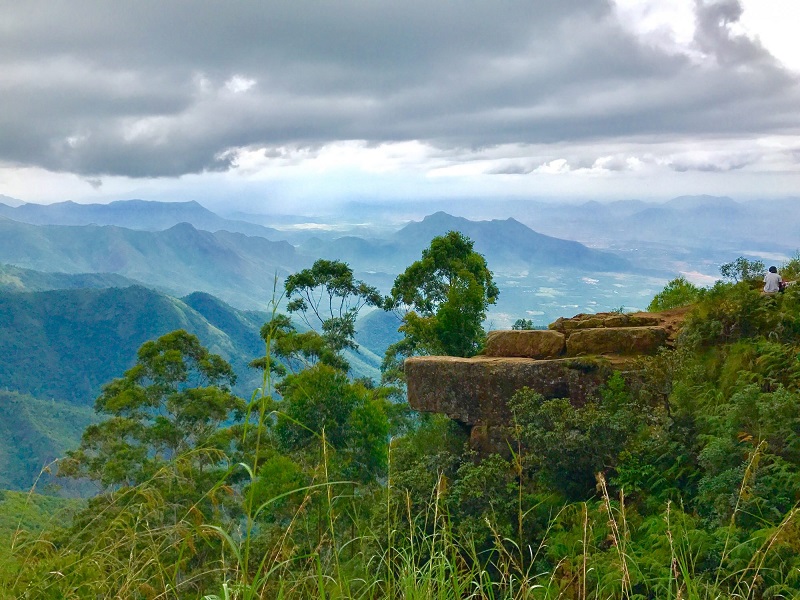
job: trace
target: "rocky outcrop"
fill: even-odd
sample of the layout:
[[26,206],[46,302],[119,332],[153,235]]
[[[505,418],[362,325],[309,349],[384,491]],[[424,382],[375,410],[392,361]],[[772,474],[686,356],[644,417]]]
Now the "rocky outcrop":
[[659,348],[673,345],[686,311],[686,309],[654,313],[576,315],[571,319],[559,319],[546,330],[516,331],[493,331],[489,333],[484,354],[473,358],[439,357],[417,357],[406,359],[404,368],[407,380],[409,404],[417,410],[444,414],[470,428],[472,447],[484,452],[502,450],[507,445],[505,433],[514,420],[507,403],[519,389],[529,388],[548,398],[569,398],[574,405],[581,405],[593,397],[614,369],[625,370],[636,357],[655,353]]

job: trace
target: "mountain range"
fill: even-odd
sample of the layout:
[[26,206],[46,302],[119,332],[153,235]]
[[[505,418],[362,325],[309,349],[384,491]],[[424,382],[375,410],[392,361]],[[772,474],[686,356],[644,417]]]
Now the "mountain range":
[[309,264],[309,259],[300,256],[289,243],[224,231],[213,233],[196,229],[188,223],[180,223],[162,231],[142,231],[113,226],[96,226],[32,225],[0,217],[0,262],[39,271],[73,273],[114,273],[180,295],[199,290],[212,293],[239,306],[252,307],[264,306],[271,297],[276,276],[281,280],[288,274]]
[[[498,273],[516,273],[561,267],[593,272],[628,272],[633,268],[630,262],[611,253],[589,248],[577,242],[542,235],[513,219],[485,221],[472,221],[440,212],[413,223],[380,239],[345,236],[333,239],[313,238],[296,247],[284,240],[275,240],[222,229],[212,232],[197,228],[213,214],[194,203],[179,203],[168,211],[158,208],[156,212],[171,219],[203,217],[195,223],[183,221],[159,231],[112,225],[31,224],[0,216],[0,262],[23,268],[47,272],[116,274],[180,296],[199,290],[213,294],[240,308],[263,309],[272,297],[276,281],[281,282],[286,275],[309,266],[319,257],[345,260],[359,274],[369,274],[370,282],[387,292],[396,275],[419,257],[432,238],[452,230],[460,230],[474,240],[476,250],[485,255],[491,268]],[[24,213],[29,220],[74,222],[94,213],[75,203],[62,203],[57,205],[39,206]],[[133,223],[126,217],[144,212],[141,201],[130,201],[132,206],[118,201],[112,211],[95,210],[99,213],[119,217],[117,222],[144,225],[144,218]],[[20,216],[19,210],[33,205],[24,205],[14,208],[6,207],[6,214]]]
[[176,329],[184,329],[198,336],[202,343],[231,362],[239,376],[238,391],[248,396],[260,381],[257,373],[247,367],[250,361],[264,353],[259,331],[266,318],[264,313],[237,310],[206,294],[196,293],[179,300],[142,286],[132,286],[124,288],[51,290],[38,292],[0,292],[0,354],[4,359],[0,364],[0,386],[8,390],[90,407],[103,384],[120,375],[135,363],[137,351],[141,344]]
[[[197,336],[208,349],[229,361],[238,377],[234,392],[246,399],[262,384],[261,373],[248,365],[266,351],[259,331],[269,315],[263,312],[238,310],[208,293],[196,292],[179,299],[140,285],[114,286],[127,281],[117,276],[49,274],[0,265],[0,386],[0,488],[28,489],[44,465],[76,446],[84,428],[96,418],[91,405],[104,384],[121,375],[135,363],[137,350],[145,342],[181,327]],[[385,348],[399,337],[395,315],[376,310],[357,322],[359,350],[348,352],[352,376],[376,378]],[[45,288],[60,284],[63,288],[43,291],[23,291],[26,287]]]
[[581,241],[612,249],[633,242],[663,243],[666,252],[677,246],[686,246],[700,250],[732,252],[744,252],[748,250],[792,253],[797,251],[797,238],[792,234],[800,228],[800,198],[739,202],[729,197],[705,196],[681,196],[663,203],[649,203],[635,200],[603,203],[593,201],[579,204],[556,204],[540,202],[509,202],[507,209],[527,225],[545,234]]
[[207,209],[195,201],[179,202],[159,202],[134,199],[101,204],[80,204],[70,201],[45,205],[26,203],[16,206],[0,203],[0,215],[16,221],[37,225],[114,225],[131,229],[158,231],[168,229],[180,223],[191,223],[195,228],[213,232],[221,230],[272,239],[278,239],[281,234],[275,229],[247,221],[226,219]]

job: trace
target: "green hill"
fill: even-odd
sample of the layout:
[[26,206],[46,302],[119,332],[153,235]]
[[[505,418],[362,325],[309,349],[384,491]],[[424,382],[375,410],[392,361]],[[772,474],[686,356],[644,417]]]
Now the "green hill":
[[113,273],[92,273],[72,274],[53,272],[44,272],[27,269],[4,264],[0,264],[0,290],[13,291],[41,291],[59,289],[126,287],[140,284],[136,281]]
[[[119,376],[135,363],[137,350],[143,343],[176,329],[184,329],[198,336],[204,345],[230,362],[239,377],[234,392],[247,399],[261,383],[261,374],[247,365],[265,351],[259,332],[268,315],[257,311],[241,311],[208,294],[197,292],[178,299],[141,286],[123,288],[50,290],[39,292],[12,292],[0,290],[0,372],[0,422],[0,488],[27,489],[43,466],[76,445],[83,430],[94,416],[92,405],[104,384]],[[373,333],[360,338],[360,350],[348,354],[353,376],[379,377],[379,367],[383,351],[380,336]],[[375,313],[360,327],[369,328],[379,315]]]
[[83,406],[90,406],[103,384],[120,375],[135,362],[137,350],[144,342],[181,328],[197,335],[210,350],[223,356],[233,365],[239,376],[237,392],[249,395],[258,380],[257,374],[246,365],[262,352],[258,333],[265,316],[259,319],[255,313],[242,313],[220,301],[216,306],[216,322],[224,329],[226,321],[237,324],[230,335],[185,302],[141,286],[125,288],[58,290],[39,292],[0,292],[0,354],[4,359],[0,364],[0,388],[44,398],[52,398]]
[[96,418],[93,409],[83,406],[77,406],[53,400],[43,400],[9,391],[0,391],[0,489],[28,490],[33,486],[38,476],[42,474],[41,484],[51,481],[52,477],[47,473],[41,473],[43,469],[67,450],[77,446],[82,431]]

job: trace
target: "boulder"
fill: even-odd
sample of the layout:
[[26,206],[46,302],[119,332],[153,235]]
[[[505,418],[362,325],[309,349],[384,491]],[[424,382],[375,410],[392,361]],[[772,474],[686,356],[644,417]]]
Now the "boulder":
[[536,360],[524,358],[494,357],[483,356],[467,358],[437,356],[439,357],[415,357],[406,359],[404,368],[407,379],[408,402],[416,410],[443,414],[466,425],[506,425],[512,422],[512,415],[507,405],[514,393],[527,386],[547,398],[568,398],[577,406],[583,405],[606,379],[612,370],[605,361],[597,359],[574,359]]
[[569,336],[566,343],[567,352],[568,356],[575,356],[605,354],[626,355],[654,354],[658,348],[665,345],[668,337],[666,328],[651,326],[649,327],[622,327],[575,330]]
[[564,354],[566,346],[566,338],[563,333],[551,330],[497,330],[488,333],[484,355],[494,357],[520,357],[538,359],[556,358]]

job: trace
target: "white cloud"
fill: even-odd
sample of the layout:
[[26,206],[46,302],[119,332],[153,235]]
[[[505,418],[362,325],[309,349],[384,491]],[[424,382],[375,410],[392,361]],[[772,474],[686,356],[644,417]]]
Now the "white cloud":
[[225,82],[225,88],[229,91],[235,94],[242,93],[249,91],[257,82],[255,79],[249,78],[239,75],[235,75]]
[[694,285],[705,286],[713,285],[719,278],[718,276],[714,276],[695,271],[682,271],[679,273]]

